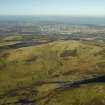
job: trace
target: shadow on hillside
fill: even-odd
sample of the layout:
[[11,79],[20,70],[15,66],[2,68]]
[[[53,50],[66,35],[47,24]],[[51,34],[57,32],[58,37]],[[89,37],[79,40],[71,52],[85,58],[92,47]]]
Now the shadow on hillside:
[[105,83],[105,75],[101,76],[99,76],[94,78],[82,80],[73,82],[74,83],[68,83],[63,85],[58,88],[59,89],[65,89],[73,87],[78,87],[82,85],[87,84],[100,83]]

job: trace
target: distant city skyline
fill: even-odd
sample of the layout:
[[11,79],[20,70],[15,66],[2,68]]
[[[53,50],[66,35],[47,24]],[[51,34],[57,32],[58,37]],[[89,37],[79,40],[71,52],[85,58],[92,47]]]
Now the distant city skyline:
[[105,16],[105,0],[0,0],[0,14],[1,16],[10,15],[40,15],[44,16],[49,15],[61,15],[78,16]]

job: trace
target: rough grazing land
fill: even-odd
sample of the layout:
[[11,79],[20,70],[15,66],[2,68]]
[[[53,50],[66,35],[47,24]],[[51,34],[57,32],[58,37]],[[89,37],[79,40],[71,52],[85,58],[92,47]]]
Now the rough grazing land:
[[[104,43],[87,41],[76,41],[72,40],[68,41],[58,40],[60,41],[49,42],[51,43],[46,43],[41,45],[24,47],[13,49],[1,49],[0,52],[0,105],[105,105],[105,85],[103,80],[103,82],[97,77],[101,77],[101,76],[105,79],[104,74],[105,76],[105,45]],[[91,84],[90,80],[92,80]]]

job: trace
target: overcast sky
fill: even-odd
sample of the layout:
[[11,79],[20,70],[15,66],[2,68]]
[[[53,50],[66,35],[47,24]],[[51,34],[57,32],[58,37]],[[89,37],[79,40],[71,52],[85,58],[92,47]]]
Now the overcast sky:
[[105,0],[0,0],[0,15],[62,15],[79,16],[105,16]]

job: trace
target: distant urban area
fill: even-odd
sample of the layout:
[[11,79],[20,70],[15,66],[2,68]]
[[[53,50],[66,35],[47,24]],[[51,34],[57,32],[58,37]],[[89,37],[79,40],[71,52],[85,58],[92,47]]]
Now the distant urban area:
[[60,22],[52,21],[47,21],[47,22],[43,20],[44,21],[38,20],[39,21],[34,20],[28,21],[30,20],[25,19],[27,20],[22,21],[24,20],[13,21],[9,20],[4,21],[0,21],[1,25],[0,23],[0,36],[3,36],[8,35],[6,36],[13,35],[31,35],[29,36],[34,35],[44,35],[50,37],[50,36],[55,37],[57,37],[57,35],[61,36],[62,39],[84,39],[91,40],[99,38],[102,38],[104,41],[105,31],[105,27],[104,25],[90,24],[73,24],[72,22],[72,24],[65,22],[65,23],[61,21]]

